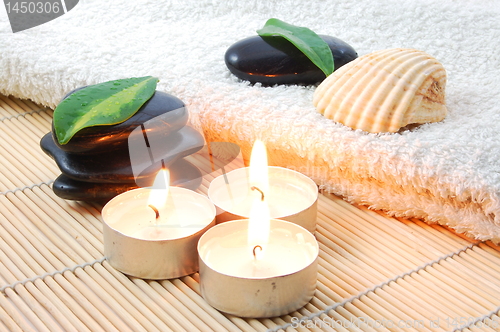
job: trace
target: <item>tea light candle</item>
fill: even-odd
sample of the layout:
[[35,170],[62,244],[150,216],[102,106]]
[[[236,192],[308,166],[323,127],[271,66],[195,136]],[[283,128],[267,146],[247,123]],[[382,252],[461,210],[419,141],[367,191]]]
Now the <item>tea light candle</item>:
[[253,220],[243,220],[229,221],[215,226],[207,231],[200,239],[198,246],[200,262],[200,285],[203,298],[212,306],[221,311],[238,316],[259,318],[279,316],[295,311],[309,302],[314,295],[317,278],[317,264],[319,249],[317,241],[311,233],[299,225],[273,218],[269,223],[268,239],[258,245],[248,240],[252,227],[248,225]]
[[[202,234],[215,224],[215,208],[208,198],[188,189],[173,187],[168,188],[168,184],[161,189],[157,189],[157,180],[152,188],[140,188],[125,192],[115,197],[106,204],[102,211],[103,222],[104,253],[110,264],[119,271],[132,276],[148,279],[168,279],[184,276],[198,271],[198,264],[197,243]],[[159,174],[157,178],[161,176],[168,179],[168,175]]]
[[269,206],[271,218],[286,220],[302,226],[311,232],[315,231],[316,225],[318,190],[317,185],[308,177],[296,171],[280,167],[267,166],[267,157],[265,147],[261,141],[256,141],[252,150],[252,155],[250,161],[250,167],[240,168],[227,173],[216,178],[211,182],[208,191],[208,196],[217,208],[217,223],[233,220],[249,218],[252,203],[256,196],[263,195]]

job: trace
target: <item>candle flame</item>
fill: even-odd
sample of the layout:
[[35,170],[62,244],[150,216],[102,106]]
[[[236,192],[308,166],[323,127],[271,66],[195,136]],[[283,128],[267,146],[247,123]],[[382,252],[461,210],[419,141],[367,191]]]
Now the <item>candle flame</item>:
[[[265,145],[262,141],[256,140],[253,146],[250,159],[249,176],[249,181],[250,187],[256,190],[251,190],[253,194],[253,202],[249,217],[248,236],[248,242],[250,249],[250,254],[257,260],[261,259],[265,252],[266,245],[269,241],[270,223],[270,214],[268,205],[266,199],[269,189],[268,166],[267,153]],[[254,250],[257,245],[259,250]]]
[[148,205],[152,205],[158,209],[165,205],[168,197],[169,191],[170,174],[168,169],[162,168],[158,173],[154,181],[148,200]]
[[250,187],[255,187],[259,189],[259,191],[255,191],[254,195],[260,197],[264,194],[264,198],[268,194],[269,188],[268,169],[268,165],[267,152],[265,144],[261,140],[256,140],[254,143],[250,159],[249,176],[249,181]]

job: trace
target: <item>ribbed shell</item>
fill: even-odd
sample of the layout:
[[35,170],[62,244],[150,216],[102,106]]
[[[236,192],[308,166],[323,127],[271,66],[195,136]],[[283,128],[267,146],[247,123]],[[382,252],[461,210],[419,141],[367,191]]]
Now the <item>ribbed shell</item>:
[[319,85],[314,94],[313,105],[326,117],[355,129],[361,129],[372,133],[383,132],[397,132],[400,128],[412,123],[438,122],[445,118],[447,111],[445,104],[446,71],[440,62],[426,53],[418,50],[398,48],[378,51],[362,56],[341,67],[329,76]]

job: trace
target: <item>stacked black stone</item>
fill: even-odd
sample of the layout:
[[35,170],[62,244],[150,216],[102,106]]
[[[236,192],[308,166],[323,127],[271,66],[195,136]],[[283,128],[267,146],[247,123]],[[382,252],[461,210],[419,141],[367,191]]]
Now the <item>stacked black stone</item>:
[[203,149],[204,141],[202,135],[187,125],[188,112],[181,100],[167,93],[156,91],[152,97],[129,119],[116,125],[88,127],[81,130],[66,144],[60,145],[56,138],[54,128],[42,138],[40,144],[43,151],[54,159],[62,174],[53,183],[54,194],[64,199],[71,200],[91,201],[103,203],[121,193],[134,188],[151,186],[163,164],[170,170],[170,184],[195,190],[201,183],[202,174],[199,169],[183,158]]

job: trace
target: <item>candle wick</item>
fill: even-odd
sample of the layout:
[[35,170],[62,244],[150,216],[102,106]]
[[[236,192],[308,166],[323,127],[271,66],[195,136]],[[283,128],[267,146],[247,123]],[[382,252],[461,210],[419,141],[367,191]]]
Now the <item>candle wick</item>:
[[159,213],[158,209],[156,207],[152,205],[148,205],[148,207],[149,207],[155,212],[156,220],[158,220],[160,216]]
[[264,201],[264,192],[262,190],[255,186],[253,186],[249,189],[254,190],[256,190],[260,192],[261,194],[261,201]]
[[151,162],[152,163],[154,163],[154,160],[150,145],[147,135],[146,130],[144,124],[141,124],[141,128],[144,139],[148,152]]
[[255,259],[257,258],[256,255],[256,249],[259,248],[260,250],[261,251],[262,251],[262,247],[260,245],[256,245],[253,249],[253,255]]

